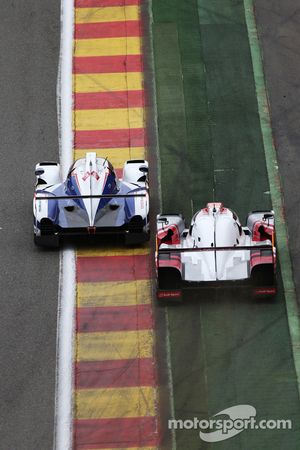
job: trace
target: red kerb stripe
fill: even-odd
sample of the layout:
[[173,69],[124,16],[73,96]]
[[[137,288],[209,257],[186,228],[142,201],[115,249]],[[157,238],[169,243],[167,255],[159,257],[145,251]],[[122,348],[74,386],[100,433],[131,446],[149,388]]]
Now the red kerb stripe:
[[77,257],[77,282],[94,282],[117,281],[141,280],[150,278],[150,259],[149,255],[134,255],[130,256],[114,256],[92,257]]
[[156,421],[156,417],[148,417],[127,418],[109,419],[87,420],[74,420],[74,448],[82,450],[87,449],[116,448],[122,448],[139,447],[152,446],[154,447],[158,445],[158,434]]
[[75,379],[76,389],[93,389],[111,387],[115,388],[120,387],[147,386],[155,386],[155,380],[153,359],[149,358],[136,358],[138,359],[114,360],[109,360],[97,362],[77,362],[75,366]]
[[75,26],[75,39],[87,39],[106,38],[129,37],[137,37],[141,35],[141,31],[140,22],[132,20],[133,21],[115,22],[89,23],[77,24]]
[[117,91],[111,92],[89,93],[78,93],[74,94],[74,110],[83,109],[97,109],[120,108],[127,108],[144,107],[144,90],[138,90],[136,91]]
[[132,72],[143,72],[142,55],[122,55],[120,56],[106,56],[84,57],[74,57],[73,62],[73,72],[76,74],[109,73]]
[[146,145],[145,130],[144,128],[138,128],[134,129],[128,129],[106,130],[77,131],[74,132],[74,137],[75,149],[82,149],[113,148],[136,147],[142,147]]

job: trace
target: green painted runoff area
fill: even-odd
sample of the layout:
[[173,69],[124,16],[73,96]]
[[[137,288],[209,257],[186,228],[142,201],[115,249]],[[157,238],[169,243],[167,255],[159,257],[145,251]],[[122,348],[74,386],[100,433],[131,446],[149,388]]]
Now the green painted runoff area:
[[[271,203],[249,43],[242,0],[152,0],[153,23],[152,27],[154,50],[162,197],[162,212],[183,212],[188,224],[193,212],[205,206],[208,201],[220,201],[236,211],[243,224],[249,211],[257,209],[271,209]],[[300,405],[282,284],[279,276],[279,293],[274,301],[257,301],[236,290],[211,291],[185,298],[185,304],[167,307],[169,326],[175,419],[210,418],[221,410],[240,404],[249,404],[257,408],[257,419],[292,419],[293,430],[247,430],[232,438],[219,443],[208,444],[200,440],[197,430],[177,430],[176,435],[177,450],[197,450],[201,448],[260,450],[300,449]]]

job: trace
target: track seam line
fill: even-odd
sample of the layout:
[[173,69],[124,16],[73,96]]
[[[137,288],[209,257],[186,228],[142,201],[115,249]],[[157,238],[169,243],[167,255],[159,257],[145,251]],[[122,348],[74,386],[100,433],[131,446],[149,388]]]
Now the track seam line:
[[300,319],[292,271],[292,266],[288,243],[288,232],[285,219],[284,206],[282,195],[281,183],[276,151],[272,135],[272,130],[270,116],[270,108],[265,83],[262,53],[260,47],[254,12],[254,5],[253,0],[244,0],[244,8],[249,41],[252,61],[259,115],[268,175],[273,208],[275,213],[277,242],[278,252],[282,263],[280,267],[282,276],[286,305],[290,335],[298,388],[298,393],[300,396]]
[[[151,91],[153,99],[153,119],[155,134],[155,140],[157,164],[157,181],[158,185],[157,188],[159,209],[161,209],[162,201],[161,172],[161,162],[159,149],[158,126],[157,96],[156,85],[156,80],[154,75],[151,87]],[[171,359],[171,355],[170,334],[169,325],[168,306],[165,309],[166,334],[166,351],[167,361],[166,361],[168,376],[168,386],[170,397],[169,407],[170,407],[171,419],[175,420],[175,406],[173,386],[172,364]],[[149,53],[150,65],[154,70],[155,74],[155,64],[153,42],[153,26],[154,22],[153,17],[153,13],[152,0],[150,0],[148,5],[149,29],[149,45],[150,51]],[[171,433],[171,450],[177,450],[176,434],[175,429],[172,428]],[[153,289],[155,293],[155,285]]]
[[[168,308],[167,306],[165,309],[166,331],[166,344],[167,364],[169,383],[170,401],[170,405],[171,419],[175,420],[175,406],[174,401],[173,380],[172,369],[171,356],[170,333],[169,323]],[[176,436],[176,432],[174,428],[171,429],[172,443],[172,450],[176,450],[177,448]]]

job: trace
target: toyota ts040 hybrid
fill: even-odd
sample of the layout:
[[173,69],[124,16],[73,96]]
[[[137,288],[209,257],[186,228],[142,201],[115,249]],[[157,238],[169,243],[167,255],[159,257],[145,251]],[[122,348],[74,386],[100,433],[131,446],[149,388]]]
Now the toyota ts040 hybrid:
[[107,158],[97,157],[96,153],[90,151],[85,157],[74,162],[69,171],[65,181],[61,180],[59,163],[50,162],[42,162],[36,165],[35,171],[36,179],[36,185],[33,205],[34,219],[34,240],[37,245],[48,246],[58,246],[62,236],[76,236],[110,234],[124,234],[126,244],[132,244],[144,242],[149,239],[149,224],[148,220],[149,212],[148,185],[147,177],[148,173],[148,163],[144,160],[128,160],[124,166],[122,179],[118,179],[114,170]]
[[247,216],[246,226],[242,227],[236,214],[221,203],[208,203],[206,207],[195,214],[191,222],[190,228],[186,229],[183,217],[177,214],[162,214],[157,217],[157,250],[156,254],[158,299],[177,299],[181,298],[183,290],[191,288],[196,289],[204,287],[249,286],[254,295],[259,297],[274,296],[276,292],[276,282],[275,278],[276,264],[274,217],[273,211],[253,211]]

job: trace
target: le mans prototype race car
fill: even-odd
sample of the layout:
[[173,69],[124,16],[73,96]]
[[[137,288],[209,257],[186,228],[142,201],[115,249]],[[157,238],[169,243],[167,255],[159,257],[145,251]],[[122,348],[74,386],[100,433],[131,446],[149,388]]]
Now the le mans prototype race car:
[[110,234],[124,234],[126,244],[134,244],[143,242],[149,239],[149,209],[148,186],[148,163],[144,160],[130,160],[125,163],[123,170],[123,179],[118,179],[114,170],[107,158],[100,158],[93,152],[89,152],[85,157],[74,162],[70,169],[65,181],[60,180],[60,164],[53,162],[44,162],[37,164],[35,169],[36,183],[33,206],[34,218],[34,240],[37,245],[46,246],[58,246],[62,236],[76,236]]
[[273,297],[276,293],[276,258],[274,216],[273,211],[253,211],[247,216],[246,226],[242,227],[236,214],[221,203],[208,203],[206,207],[195,214],[191,222],[190,228],[186,229],[183,217],[178,214],[162,214],[157,216],[157,249],[156,254],[157,276],[157,299],[181,299],[184,289],[196,289],[207,287],[247,286],[256,297]]

